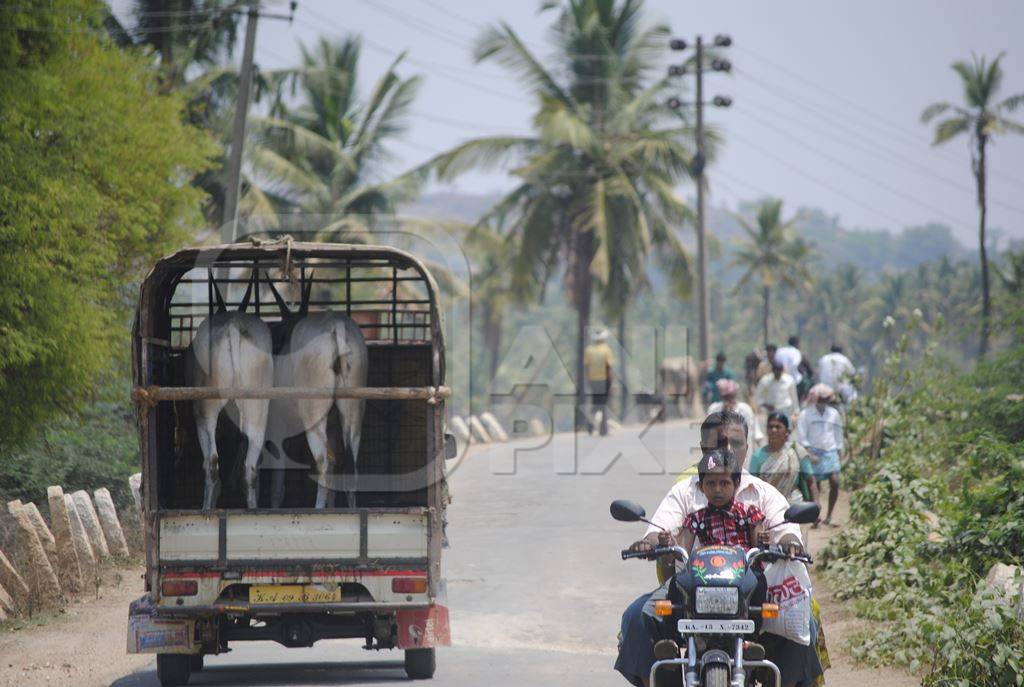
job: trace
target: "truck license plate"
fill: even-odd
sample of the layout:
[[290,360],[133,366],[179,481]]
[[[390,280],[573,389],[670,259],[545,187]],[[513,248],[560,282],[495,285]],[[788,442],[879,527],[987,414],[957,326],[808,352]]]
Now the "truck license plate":
[[341,586],[336,584],[325,584],[323,585],[252,585],[249,590],[249,604],[323,603],[341,602]]
[[745,634],[754,632],[755,625],[753,620],[684,620],[678,621],[678,631],[682,634]]

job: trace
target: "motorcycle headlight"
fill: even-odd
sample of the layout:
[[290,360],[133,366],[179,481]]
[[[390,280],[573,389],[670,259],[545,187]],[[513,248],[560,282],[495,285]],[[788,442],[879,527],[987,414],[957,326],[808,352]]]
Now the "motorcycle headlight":
[[735,587],[697,587],[695,597],[696,613],[704,615],[734,615],[738,612],[739,600],[739,590]]

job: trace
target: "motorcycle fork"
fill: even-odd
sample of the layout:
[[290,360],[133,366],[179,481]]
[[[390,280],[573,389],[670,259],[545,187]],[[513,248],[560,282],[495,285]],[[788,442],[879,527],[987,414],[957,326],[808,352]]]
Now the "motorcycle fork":
[[686,657],[687,663],[685,685],[687,687],[697,687],[699,684],[699,676],[698,672],[696,644],[695,639],[693,635],[688,635],[687,640],[687,650]]
[[732,687],[745,687],[746,674],[744,668],[743,645],[743,635],[738,635],[735,641],[734,662],[732,681]]

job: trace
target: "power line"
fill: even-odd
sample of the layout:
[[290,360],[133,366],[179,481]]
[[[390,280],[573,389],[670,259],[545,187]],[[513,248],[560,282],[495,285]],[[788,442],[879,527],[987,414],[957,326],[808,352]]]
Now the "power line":
[[[488,94],[521,104],[521,99],[504,92],[475,83],[449,73],[450,69],[445,65],[407,56],[406,61],[425,69],[436,71],[438,76]],[[394,58],[400,55],[391,49],[375,42],[363,36],[362,40],[369,48],[388,55]],[[330,25],[337,30],[346,33],[345,29],[337,25],[331,19],[310,10],[306,10],[311,16]],[[305,27],[320,30],[324,27],[316,26],[306,22],[299,20]]]
[[431,23],[418,17],[414,20],[401,11],[397,11],[392,8],[379,4],[371,0],[360,0],[363,4],[378,12],[420,32],[425,32],[446,41],[454,41],[468,48],[472,48],[474,39],[437,27]]
[[[488,136],[510,136],[521,135],[521,133],[494,131],[483,128],[479,123],[451,118],[446,116],[418,110],[411,110],[410,114],[416,117],[461,130],[469,128]],[[272,50],[261,48],[260,52],[287,63],[291,59]],[[331,91],[340,92],[341,84],[329,81],[320,85]],[[314,71],[325,72],[341,71],[340,69],[324,67]]]
[[897,226],[907,226],[904,221],[877,208],[865,202],[856,196],[848,193],[839,188],[824,181],[819,177],[807,173],[800,167],[766,149],[756,142],[733,132],[731,136],[749,148],[757,151],[774,162],[789,169],[795,174],[853,203],[859,207],[887,220]]
[[814,146],[808,144],[798,137],[790,134],[751,113],[744,107],[737,107],[737,111],[786,138],[803,148],[818,156],[831,162],[845,171],[858,177],[894,196],[913,203],[930,212],[937,214],[958,225],[960,221],[943,211],[919,199],[896,190],[891,185],[881,182],[876,178],[853,167],[842,160]]
[[[828,139],[850,147],[875,154],[876,151],[882,155],[924,175],[930,177],[956,189],[970,193],[974,191],[969,186],[938,173],[927,167],[877,142],[872,138],[864,135],[848,126],[838,126],[838,127],[866,144],[874,150],[869,152],[865,146],[857,146],[850,139],[833,136],[831,131],[816,130]],[[759,111],[776,114],[777,118],[798,123],[813,130],[818,126],[800,118],[772,109],[762,104],[758,106]],[[790,102],[788,99],[774,93],[773,88],[763,84],[749,75],[741,72],[741,78],[759,87],[770,95],[786,102]],[[992,199],[991,203],[1013,212],[1024,215],[1024,210],[996,199]],[[805,105],[803,110],[824,118],[827,117],[819,111]],[[834,118],[828,122],[833,126],[837,126]]]
[[[801,82],[806,86],[823,93],[867,115],[879,124],[884,125],[892,131],[897,132],[908,140],[912,141],[915,146],[919,145],[918,132],[909,128],[904,125],[896,123],[875,111],[865,107],[856,101],[834,91],[827,87],[812,81],[801,75],[751,50],[747,47],[739,47],[740,52],[746,52],[758,62],[766,64],[774,70],[787,75]],[[938,148],[937,153],[952,161],[962,162],[954,155]],[[1003,175],[1013,179],[1017,183],[1024,184],[1024,182],[1003,171],[999,171]]]

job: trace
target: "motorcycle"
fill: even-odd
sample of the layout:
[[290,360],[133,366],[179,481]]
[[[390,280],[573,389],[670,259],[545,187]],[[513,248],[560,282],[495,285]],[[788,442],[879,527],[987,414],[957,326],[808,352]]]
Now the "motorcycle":
[[[621,551],[622,560],[635,558],[653,560],[669,555],[684,564],[669,586],[667,599],[655,601],[654,613],[668,622],[674,622],[679,635],[687,643],[684,658],[662,658],[653,664],[649,682],[654,687],[657,672],[676,665],[683,672],[683,687],[749,687],[755,683],[752,669],[766,669],[773,675],[775,687],[782,686],[780,669],[764,656],[764,648],[757,643],[745,643],[745,638],[759,632],[762,619],[778,618],[779,606],[766,601],[754,606],[755,596],[763,596],[764,589],[755,570],[758,563],[793,560],[813,565],[811,556],[786,553],[780,546],[774,545],[766,549],[756,548],[745,550],[740,546],[705,546],[694,551],[692,556],[680,546],[658,546],[643,552]],[[616,500],[611,505],[611,514],[617,521],[650,523],[642,506],[628,500]],[[785,512],[784,522],[802,524],[814,522],[819,517],[820,507],[813,503],[794,504]],[[671,650],[678,657],[678,644]]]

